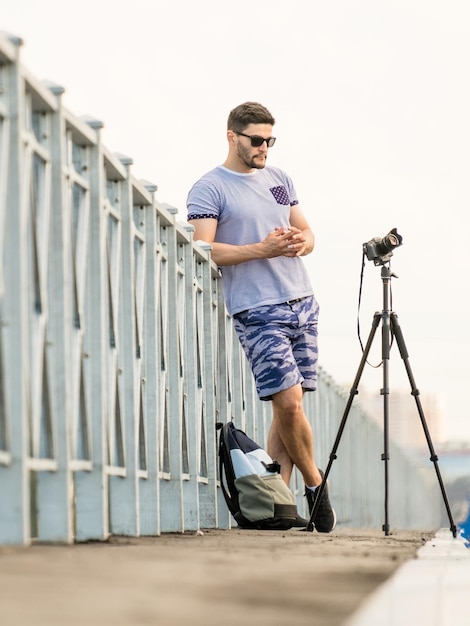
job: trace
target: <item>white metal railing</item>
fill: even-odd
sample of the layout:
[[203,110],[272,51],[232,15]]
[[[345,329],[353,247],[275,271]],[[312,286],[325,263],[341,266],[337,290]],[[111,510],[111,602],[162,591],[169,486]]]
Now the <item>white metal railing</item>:
[[[270,419],[269,404],[258,401],[250,372],[224,307],[218,272],[210,257],[210,248],[193,244],[191,226],[177,220],[177,210],[156,200],[156,185],[133,178],[131,159],[110,153],[100,140],[100,121],[77,118],[61,105],[62,87],[38,82],[19,62],[20,41],[2,34],[0,46],[0,544],[28,544],[31,540],[63,542],[106,539],[111,533],[135,536],[230,526],[231,520],[218,488],[215,423],[231,418],[264,446]],[[355,406],[332,475],[331,493],[341,522],[353,526],[377,525],[382,522],[381,431]],[[392,445],[391,521],[396,527],[438,527],[442,514],[433,480]],[[326,373],[320,372],[319,391],[306,397],[306,408],[315,430],[320,461],[324,466],[347,398]],[[298,474],[291,483],[301,509],[305,506]]]

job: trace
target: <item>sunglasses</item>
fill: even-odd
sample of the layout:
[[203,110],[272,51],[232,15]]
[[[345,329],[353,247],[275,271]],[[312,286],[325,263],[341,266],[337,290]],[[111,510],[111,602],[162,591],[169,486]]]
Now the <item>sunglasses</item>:
[[261,147],[265,141],[268,148],[270,148],[275,144],[276,138],[274,137],[263,138],[263,137],[256,135],[248,135],[242,132],[232,131],[236,134],[250,139],[252,147]]

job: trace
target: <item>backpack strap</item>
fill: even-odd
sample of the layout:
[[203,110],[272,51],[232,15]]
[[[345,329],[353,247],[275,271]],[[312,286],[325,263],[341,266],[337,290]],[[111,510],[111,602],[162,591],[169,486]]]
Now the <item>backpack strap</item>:
[[218,452],[219,460],[219,474],[220,484],[225,501],[230,512],[234,517],[238,512],[238,508],[236,502],[235,504],[230,494],[228,488],[224,483],[224,475],[226,480],[224,468],[224,461],[231,464],[230,456],[226,444],[225,437],[226,425],[220,422],[216,424],[216,428],[221,430],[219,438],[219,448]]

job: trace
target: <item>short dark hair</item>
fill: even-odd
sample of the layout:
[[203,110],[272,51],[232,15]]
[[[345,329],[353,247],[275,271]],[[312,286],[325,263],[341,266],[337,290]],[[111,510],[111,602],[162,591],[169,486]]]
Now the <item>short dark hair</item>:
[[246,102],[239,105],[230,112],[227,123],[227,129],[237,132],[242,132],[245,128],[251,124],[266,124],[275,125],[275,119],[266,107],[256,102]]

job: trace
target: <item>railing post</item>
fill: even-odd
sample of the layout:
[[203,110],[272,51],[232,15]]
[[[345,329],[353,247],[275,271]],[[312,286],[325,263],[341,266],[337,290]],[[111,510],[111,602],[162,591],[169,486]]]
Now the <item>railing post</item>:
[[2,366],[0,374],[3,378],[3,384],[6,438],[5,467],[0,466],[0,503],[1,509],[0,544],[28,544],[31,538],[30,490],[28,466],[28,427],[29,399],[25,373],[28,361],[28,325],[26,309],[27,279],[26,267],[28,252],[24,235],[27,212],[23,183],[22,139],[24,114],[23,81],[19,66],[19,49],[22,44],[20,38],[4,44],[10,53],[11,62],[5,65],[7,95],[5,99],[7,105],[5,125],[8,166],[8,177],[5,181],[6,188],[4,212],[8,206],[8,218],[2,216],[5,227],[3,238],[3,281],[1,297],[1,330]]
[[172,224],[162,226],[165,231],[168,272],[167,279],[167,302],[162,302],[162,306],[167,307],[166,312],[167,316],[166,323],[168,353],[165,355],[167,359],[167,367],[164,434],[167,440],[168,467],[160,486],[160,500],[162,504],[160,512],[161,532],[182,532],[184,528],[183,498],[182,477],[183,472],[182,441],[182,384],[181,339],[179,335],[179,321],[180,309],[183,305],[181,289],[182,276],[179,268],[177,252],[177,233],[175,223],[176,208],[168,207],[167,212],[172,216]]
[[106,474],[107,454],[107,446],[106,419],[108,411],[107,380],[107,363],[106,359],[109,342],[106,267],[106,243],[105,173],[103,151],[99,132],[103,126],[102,121],[89,119],[87,123],[95,133],[96,142],[89,147],[90,171],[90,228],[89,259],[87,270],[88,295],[85,313],[87,332],[84,337],[83,350],[84,356],[83,367],[85,382],[90,403],[88,408],[91,425],[91,449],[92,471],[82,470],[75,473],[75,531],[76,541],[97,540],[105,540],[109,537],[108,478]]
[[157,206],[155,198],[157,186],[145,181],[141,181],[152,197],[152,204],[145,209],[145,229],[146,250],[145,259],[146,271],[144,313],[144,327],[145,349],[143,357],[143,378],[142,409],[146,427],[146,477],[140,480],[140,535],[160,535],[160,489],[159,470],[160,460],[159,429],[161,418],[159,410],[160,404],[160,390],[161,362],[159,354],[159,336],[158,299],[159,279],[158,264],[159,247],[157,239]]
[[138,477],[137,473],[138,451],[138,418],[136,414],[137,405],[135,380],[136,342],[135,295],[133,214],[132,187],[130,169],[133,160],[121,155],[120,159],[126,170],[126,179],[120,183],[121,190],[120,198],[121,237],[119,299],[118,350],[117,357],[118,361],[117,394],[119,398],[119,411],[121,420],[124,454],[125,476],[110,476],[110,508],[111,530],[113,534],[139,536]]
[[70,336],[72,325],[72,312],[70,308],[70,296],[65,289],[71,284],[72,260],[70,232],[67,228],[70,224],[69,207],[64,206],[65,191],[63,177],[63,116],[60,97],[65,90],[59,86],[49,86],[56,99],[57,109],[50,114],[50,135],[48,139],[50,155],[50,197],[44,200],[50,204],[49,222],[42,225],[49,233],[49,244],[46,254],[49,265],[49,283],[46,296],[48,302],[45,351],[45,360],[48,364],[48,385],[51,396],[50,408],[55,446],[53,452],[58,467],[53,471],[40,471],[36,473],[37,538],[42,541],[56,541],[70,544],[74,539],[73,520],[73,480],[70,464],[72,420],[73,409],[70,390],[72,354],[70,348]]
[[[216,332],[215,336],[216,340],[216,350],[217,378],[216,386],[217,392],[216,397],[217,417],[217,421],[226,422],[230,420],[232,416],[231,397],[231,371],[228,361],[231,348],[231,327],[229,332],[227,326],[227,312],[225,306],[224,296],[222,287],[216,289],[217,305]],[[230,528],[232,523],[232,519],[226,506],[220,487],[217,492],[219,517],[218,518],[220,528]]]
[[217,434],[216,430],[217,414],[216,396],[217,390],[216,361],[214,356],[217,348],[217,327],[215,323],[218,303],[217,296],[218,278],[218,271],[211,259],[210,254],[211,246],[207,244],[201,244],[202,249],[206,255],[204,259],[199,258],[195,268],[198,283],[202,285],[202,309],[203,327],[202,366],[202,416],[201,435],[205,441],[207,481],[200,481],[199,489],[200,525],[205,528],[217,528],[219,516],[217,493],[218,460],[217,453]]
[[196,261],[191,238],[193,227],[186,225],[180,239],[178,246],[180,262],[184,267],[184,283],[185,287],[184,310],[184,340],[183,351],[185,355],[184,363],[183,398],[183,430],[183,439],[186,443],[187,465],[187,475],[183,481],[184,525],[184,530],[197,530],[200,526],[199,491],[200,469],[201,454],[206,452],[200,446],[205,442],[202,433],[203,412],[202,399],[201,342],[204,342],[202,312],[202,286],[197,279],[196,270]]

